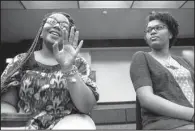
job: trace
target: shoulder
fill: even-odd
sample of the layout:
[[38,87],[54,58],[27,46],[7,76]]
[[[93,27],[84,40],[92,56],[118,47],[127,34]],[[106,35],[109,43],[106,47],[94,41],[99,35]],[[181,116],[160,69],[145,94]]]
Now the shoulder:
[[22,60],[26,57],[27,53],[19,53],[21,54],[17,54],[13,59],[13,63],[14,63],[19,60]]
[[140,70],[140,68],[144,68],[147,66],[144,66],[148,64],[146,63],[148,63],[146,59],[147,59],[145,56],[145,52],[141,51],[139,51],[135,53],[132,57],[131,63],[130,66],[130,71],[135,71],[139,68]]
[[134,53],[132,57],[135,58],[139,57],[143,57],[145,54],[145,52],[143,51],[136,51],[138,52]]
[[132,61],[135,62],[133,61],[138,61],[142,62],[146,59],[145,54],[146,56],[146,52],[142,51],[137,51],[139,52],[134,53],[132,57]]
[[6,70],[7,69],[11,67],[15,68],[18,64],[20,61],[24,60],[25,56],[26,58],[27,53],[22,53],[15,55],[12,59],[12,61],[6,66]]
[[173,55],[171,55],[172,57],[178,61],[183,62],[181,63],[188,62],[188,60],[181,56]]
[[137,51],[137,52],[133,54],[135,55],[142,55],[146,52],[142,51]]
[[24,60],[27,54],[28,53],[22,53],[15,55],[12,59],[11,63],[9,63],[6,67],[5,71],[9,70],[7,69],[11,70],[15,68],[19,65],[20,62]]
[[7,78],[7,77],[10,73],[11,72],[16,69],[22,60],[24,60],[25,56],[26,58],[27,53],[22,53],[18,54],[13,58],[11,63],[8,64],[1,75],[1,87],[2,85],[3,87],[2,83],[4,83],[4,82]]
[[183,66],[183,64],[186,64],[191,67],[194,68],[192,64],[187,58],[180,56],[172,55],[173,59],[174,58],[178,61],[179,60]]

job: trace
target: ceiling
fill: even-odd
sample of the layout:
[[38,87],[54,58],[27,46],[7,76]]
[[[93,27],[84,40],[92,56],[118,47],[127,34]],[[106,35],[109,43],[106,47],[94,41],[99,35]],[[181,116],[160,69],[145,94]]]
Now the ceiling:
[[194,1],[1,1],[1,9],[55,9],[74,8],[80,9],[85,8],[131,8],[155,8],[177,8],[175,9],[184,8],[194,8]]
[[159,11],[163,11],[170,12],[177,20],[180,26],[180,32],[179,37],[182,38],[190,37],[194,37],[194,1],[97,1],[33,1],[1,1],[1,42],[16,42],[25,39],[33,39],[35,36],[40,26],[41,21],[45,14],[55,11],[62,11],[67,13],[71,15],[75,21],[77,29],[80,31],[80,39],[128,39],[143,38],[144,33],[143,33],[145,25],[145,19],[149,13],[154,10]]

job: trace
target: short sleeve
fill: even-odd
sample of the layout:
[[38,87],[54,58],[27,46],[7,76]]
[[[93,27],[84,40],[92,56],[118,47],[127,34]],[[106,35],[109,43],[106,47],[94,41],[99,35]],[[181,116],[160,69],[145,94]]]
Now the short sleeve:
[[26,54],[27,53],[23,53],[19,54],[14,57],[12,62],[7,65],[7,66],[1,75],[1,93],[7,92],[7,90],[13,87],[17,87],[20,86],[20,80],[22,73],[21,75],[21,70],[16,71],[12,76],[7,79],[7,75],[15,68],[17,67],[20,62],[21,61],[25,58]]
[[133,55],[131,64],[130,69],[130,75],[133,85],[135,89],[136,90],[141,87],[144,86],[152,86],[152,83],[149,70],[148,66],[144,52],[140,51],[138,52],[137,52]]
[[92,91],[96,99],[97,102],[99,99],[99,94],[97,90],[98,90],[98,88],[95,82],[89,77],[91,73],[91,70],[89,65],[83,57],[80,56],[76,58],[75,65],[77,66],[78,70],[81,75],[82,78],[85,83]]

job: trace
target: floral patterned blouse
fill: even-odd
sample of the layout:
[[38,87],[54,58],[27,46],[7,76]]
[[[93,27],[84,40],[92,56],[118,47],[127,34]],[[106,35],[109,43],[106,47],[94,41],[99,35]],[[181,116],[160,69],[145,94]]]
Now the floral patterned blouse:
[[[76,107],[71,99],[70,94],[68,90],[67,83],[65,75],[61,71],[59,63],[58,65],[50,66],[42,64],[36,61],[33,54],[21,69],[16,72],[4,85],[5,86],[0,88],[2,93],[2,90],[7,90],[11,88],[19,88],[19,97],[20,99],[18,103],[18,108],[23,110],[25,112],[34,114],[34,117],[28,122],[28,127],[32,127],[35,129],[49,129],[53,127],[58,121],[67,115],[74,113],[79,113],[79,111]],[[89,66],[83,58],[79,56],[76,59],[74,65],[76,66],[81,77],[86,84],[92,91],[97,101],[99,99],[99,95],[97,91],[97,87],[95,83],[89,78],[90,70]],[[1,77],[1,79],[14,67],[16,62],[20,61],[25,58],[26,53],[22,53],[14,57],[13,63],[8,64]]]

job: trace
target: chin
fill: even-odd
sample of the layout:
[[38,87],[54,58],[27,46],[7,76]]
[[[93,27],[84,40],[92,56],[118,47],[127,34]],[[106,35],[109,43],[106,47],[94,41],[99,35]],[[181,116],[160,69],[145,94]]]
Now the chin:
[[51,44],[53,45],[55,42],[60,40],[60,36],[59,38],[53,37],[49,35],[46,37],[46,41]]
[[[60,38],[53,38],[49,36],[46,38],[46,43],[45,43],[47,48],[51,51],[53,52],[53,46],[55,43],[55,42],[60,40]],[[60,44],[58,46],[60,51],[62,48],[63,47],[61,42],[57,43]]]
[[159,43],[151,43],[150,46],[152,48],[155,50],[161,50],[163,48],[161,44]]

